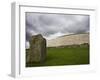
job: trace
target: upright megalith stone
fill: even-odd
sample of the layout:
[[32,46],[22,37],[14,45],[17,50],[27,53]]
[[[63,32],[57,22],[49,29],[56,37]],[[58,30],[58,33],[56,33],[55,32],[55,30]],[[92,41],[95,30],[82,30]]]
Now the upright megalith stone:
[[41,34],[37,34],[39,35],[32,36],[30,42],[30,47],[29,52],[26,59],[28,59],[25,61],[30,62],[44,62],[46,58],[46,39],[44,38],[43,37]]

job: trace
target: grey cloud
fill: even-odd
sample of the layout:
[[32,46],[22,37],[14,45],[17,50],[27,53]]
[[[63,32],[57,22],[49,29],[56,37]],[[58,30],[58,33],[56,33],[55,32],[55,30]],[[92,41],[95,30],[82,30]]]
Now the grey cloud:
[[26,13],[26,40],[28,41],[32,35],[35,35],[40,33],[41,34],[45,37],[49,37],[49,36],[59,32],[65,34],[71,33],[75,34],[78,33],[82,33],[89,32],[89,16],[87,15],[71,15],[67,14],[69,15],[65,14],[67,15],[57,14],[52,14],[36,13]]

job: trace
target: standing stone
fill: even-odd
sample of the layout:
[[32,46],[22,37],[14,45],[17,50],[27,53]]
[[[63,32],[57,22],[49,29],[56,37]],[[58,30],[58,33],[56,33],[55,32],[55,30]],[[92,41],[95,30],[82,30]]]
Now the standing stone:
[[43,38],[41,34],[37,34],[39,35],[32,36],[32,37],[30,41],[30,47],[29,52],[26,59],[27,62],[44,62],[46,58],[46,40],[47,39]]

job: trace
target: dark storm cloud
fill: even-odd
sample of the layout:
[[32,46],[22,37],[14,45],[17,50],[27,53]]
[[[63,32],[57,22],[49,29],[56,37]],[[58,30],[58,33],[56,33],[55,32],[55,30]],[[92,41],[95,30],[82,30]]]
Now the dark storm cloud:
[[81,33],[89,32],[89,16],[85,15],[67,15],[55,14],[51,14],[35,13],[26,13],[26,37],[27,43],[32,35],[41,34],[46,38],[52,37],[54,34],[56,37],[56,33],[58,37],[58,35],[66,34],[64,35],[68,34],[72,34]]

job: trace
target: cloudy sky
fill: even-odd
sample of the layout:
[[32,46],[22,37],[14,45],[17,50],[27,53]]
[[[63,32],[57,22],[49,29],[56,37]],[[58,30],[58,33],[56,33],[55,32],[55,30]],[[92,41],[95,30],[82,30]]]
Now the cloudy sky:
[[26,48],[29,48],[29,39],[30,39],[32,35],[41,34],[48,40],[53,39],[59,36],[71,34],[74,34],[85,33],[89,32],[89,16],[87,15],[80,15],[64,14],[56,14],[40,13],[26,13]]

